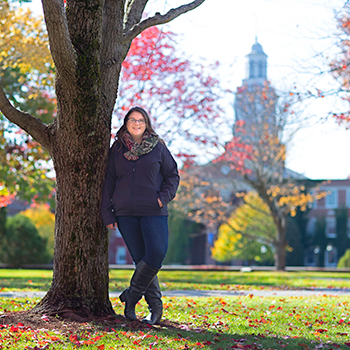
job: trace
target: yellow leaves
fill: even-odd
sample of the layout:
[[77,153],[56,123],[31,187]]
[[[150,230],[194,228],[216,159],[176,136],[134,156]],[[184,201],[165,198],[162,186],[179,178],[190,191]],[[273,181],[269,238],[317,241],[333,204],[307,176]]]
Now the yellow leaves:
[[51,57],[48,46],[48,37],[44,27],[44,23],[41,17],[35,17],[28,8],[26,11],[20,8],[14,10],[7,5],[0,6],[0,57],[2,68],[12,67],[19,69],[21,73],[27,73],[34,70],[40,73],[47,73],[49,69],[53,67],[53,63]]
[[242,251],[246,252],[249,246],[255,245],[257,250],[257,244],[260,249],[261,243],[258,243],[258,239],[270,241],[273,240],[276,234],[276,228],[274,222],[267,206],[255,192],[249,192],[244,197],[244,202],[233,213],[227,223],[220,226],[218,233],[218,239],[215,241],[214,246],[211,250],[213,258],[219,261],[228,261],[235,257],[237,258]]
[[296,184],[291,183],[284,186],[285,187],[279,186],[271,186],[267,192],[270,197],[277,200],[277,203],[279,207],[283,208],[293,216],[295,216],[298,208],[302,211],[305,211],[309,205],[315,200],[314,195],[309,193],[305,193],[305,187],[296,185]]
[[44,204],[40,205],[37,205],[20,213],[31,219],[33,223],[38,230],[40,236],[47,239],[47,245],[49,253],[53,256],[54,246],[54,234],[55,218],[54,214],[50,210],[49,204]]

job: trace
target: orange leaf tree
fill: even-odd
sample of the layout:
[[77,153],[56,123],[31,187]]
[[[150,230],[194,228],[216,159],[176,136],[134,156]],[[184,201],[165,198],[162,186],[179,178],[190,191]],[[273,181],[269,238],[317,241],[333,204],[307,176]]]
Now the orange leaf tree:
[[237,183],[237,188],[244,188],[242,181],[247,185],[249,190],[255,190],[266,204],[270,212],[276,227],[276,236],[274,240],[275,260],[276,269],[284,270],[285,266],[287,239],[286,241],[287,219],[289,215],[295,216],[297,208],[305,210],[313,200],[313,196],[307,193],[305,185],[306,179],[285,168],[286,147],[282,139],[283,133],[286,129],[290,114],[289,108],[291,101],[281,101],[277,104],[277,97],[273,89],[267,84],[260,86],[244,86],[237,91],[236,98],[236,113],[241,119],[237,120],[234,129],[234,138],[226,144],[224,153],[213,162],[218,164],[225,163],[233,170],[232,175],[233,179]]
[[[52,63],[47,43],[47,35],[42,24],[42,19],[35,16],[28,10],[13,7],[8,1],[3,1],[0,8],[0,73],[2,86],[6,89],[9,99],[15,106],[32,114],[44,121],[51,121],[55,108],[49,90],[53,82]],[[33,196],[39,193],[44,201],[52,194],[53,182],[46,177],[48,170],[46,162],[49,158],[47,152],[27,134],[15,125],[11,124],[0,113],[0,175],[1,183],[0,196],[6,192],[7,197],[1,200],[3,204],[9,202],[9,198],[13,199],[15,195],[27,200],[31,200]]]

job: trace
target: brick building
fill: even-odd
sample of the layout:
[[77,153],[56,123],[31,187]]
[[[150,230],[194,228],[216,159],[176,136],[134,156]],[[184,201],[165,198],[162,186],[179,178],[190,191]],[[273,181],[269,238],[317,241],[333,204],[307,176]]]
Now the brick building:
[[321,182],[317,191],[326,195],[314,203],[307,216],[308,217],[306,229],[306,241],[308,242],[305,257],[305,266],[315,266],[336,267],[339,259],[344,254],[345,250],[350,248],[350,178],[342,180],[326,180]]

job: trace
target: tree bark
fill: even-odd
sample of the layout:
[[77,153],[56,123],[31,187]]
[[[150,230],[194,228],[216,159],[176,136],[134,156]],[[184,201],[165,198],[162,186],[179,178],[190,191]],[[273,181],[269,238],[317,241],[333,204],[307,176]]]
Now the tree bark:
[[[100,214],[100,205],[110,142],[112,113],[117,96],[118,83],[122,63],[126,56],[133,38],[140,32],[139,25],[147,0],[67,0],[66,8],[62,0],[42,0],[46,25],[49,33],[50,48],[56,69],[57,118],[51,125],[47,126],[34,117],[13,108],[0,87],[0,109],[8,119],[24,129],[36,140],[49,150],[56,173],[55,246],[53,276],[52,284],[47,294],[31,312],[65,315],[80,317],[87,317],[92,315],[103,316],[115,314],[109,300],[108,285],[108,238],[107,229],[103,226]],[[142,23],[142,30],[152,25],[164,23],[199,6],[205,0],[195,0],[188,4],[172,10],[163,17],[157,16],[157,21]]]
[[284,228],[278,230],[278,239],[275,245],[276,249],[276,253],[275,264],[276,269],[281,271],[285,270],[286,264],[286,243],[287,245],[286,238],[286,229]]

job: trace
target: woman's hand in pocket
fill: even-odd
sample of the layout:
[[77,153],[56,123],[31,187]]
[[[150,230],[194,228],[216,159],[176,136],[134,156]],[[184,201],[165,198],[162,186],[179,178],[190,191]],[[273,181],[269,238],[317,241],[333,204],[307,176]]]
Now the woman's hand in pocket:
[[161,209],[163,206],[163,204],[159,198],[157,198],[159,206]]
[[110,224],[106,226],[108,229],[115,230],[117,229],[117,223],[116,222],[111,224]]

